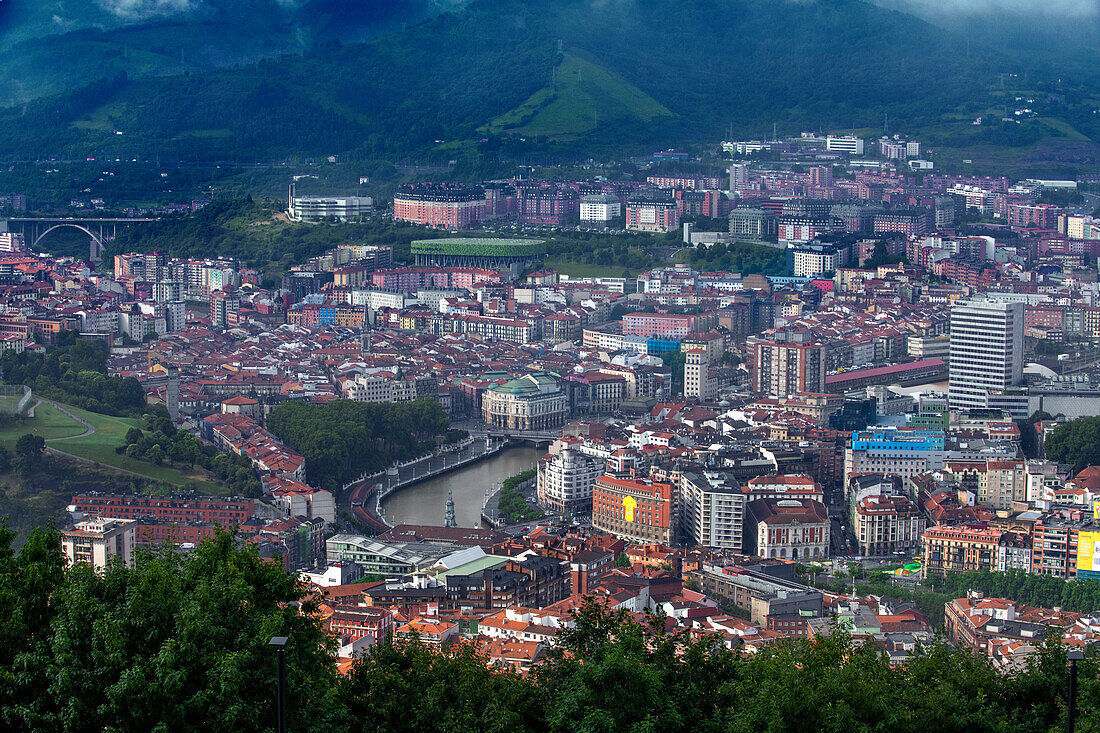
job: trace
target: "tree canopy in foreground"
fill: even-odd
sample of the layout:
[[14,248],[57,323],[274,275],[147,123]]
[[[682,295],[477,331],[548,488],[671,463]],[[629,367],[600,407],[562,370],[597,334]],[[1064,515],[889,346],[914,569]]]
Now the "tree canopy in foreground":
[[[37,530],[17,554],[10,550],[11,532],[0,524],[0,722],[5,729],[55,731],[265,731],[274,729],[275,659],[267,644],[271,636],[291,636],[287,650],[288,720],[291,731],[589,731],[674,732],[819,730],[824,731],[1051,731],[1064,729],[1068,683],[1065,652],[1057,642],[1046,644],[1023,670],[1001,675],[982,657],[938,643],[922,650],[904,667],[893,667],[879,650],[841,635],[779,644],[755,655],[738,654],[709,639],[694,640],[667,632],[659,619],[644,625],[587,601],[575,615],[576,626],[561,633],[558,646],[526,676],[487,667],[487,660],[469,644],[459,642],[440,653],[415,640],[378,644],[342,678],[336,673],[335,642],[324,634],[316,603],[296,578],[224,533],[208,540],[188,555],[171,550],[141,551],[134,568],[113,567],[98,575],[86,566],[66,569],[55,530]],[[1100,668],[1095,654],[1080,664],[1078,731],[1100,730]]]

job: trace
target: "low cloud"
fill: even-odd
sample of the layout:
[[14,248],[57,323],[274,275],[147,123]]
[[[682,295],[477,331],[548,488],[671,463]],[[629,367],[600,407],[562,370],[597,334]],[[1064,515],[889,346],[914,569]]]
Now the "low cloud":
[[192,11],[200,4],[191,0],[96,0],[100,6],[117,17],[127,20],[138,20]]
[[1079,18],[1100,16],[1100,0],[1010,0],[885,0],[879,3],[904,10],[911,10],[924,15],[981,15],[1007,12],[1018,13],[1036,13],[1049,16],[1058,16]]

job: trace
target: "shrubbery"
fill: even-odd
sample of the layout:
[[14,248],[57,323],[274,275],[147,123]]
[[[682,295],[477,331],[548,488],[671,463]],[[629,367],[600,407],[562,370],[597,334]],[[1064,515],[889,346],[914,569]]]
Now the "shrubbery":
[[146,407],[145,393],[140,383],[132,377],[121,377],[107,373],[107,346],[99,340],[80,339],[75,332],[62,332],[58,338],[58,345],[42,354],[34,352],[6,350],[0,353],[0,370],[6,383],[27,385],[39,396],[64,402],[94,412],[118,416],[140,416]]

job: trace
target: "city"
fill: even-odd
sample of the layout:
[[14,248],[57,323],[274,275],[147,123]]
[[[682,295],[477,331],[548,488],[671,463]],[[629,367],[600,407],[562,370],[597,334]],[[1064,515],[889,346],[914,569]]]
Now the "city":
[[[222,159],[223,131],[163,133],[164,158],[142,146],[122,107],[71,124],[75,136],[109,123],[110,145],[67,138],[54,150],[0,150],[0,287],[0,605],[11,620],[1,658],[0,721],[14,729],[441,730],[693,730],[884,729],[1094,730],[1100,718],[1100,166],[1094,150],[1015,141],[1044,123],[1057,144],[1092,144],[1078,106],[1090,87],[1070,65],[1066,80],[990,71],[982,102],[941,115],[847,124],[798,120],[693,126],[597,59],[559,39],[548,87],[453,139],[437,127],[428,140],[339,149],[340,129],[324,139],[332,155],[241,153]],[[382,39],[446,38],[493,13],[476,0],[378,30]],[[315,29],[314,50],[191,69],[180,50],[178,79],[295,63],[323,65],[346,51]],[[95,33],[168,27],[195,10],[157,4],[103,10]],[[561,121],[580,80],[631,106],[636,120]],[[131,89],[126,73],[85,93]],[[594,136],[634,130],[629,149]],[[377,120],[398,114],[382,99]]]

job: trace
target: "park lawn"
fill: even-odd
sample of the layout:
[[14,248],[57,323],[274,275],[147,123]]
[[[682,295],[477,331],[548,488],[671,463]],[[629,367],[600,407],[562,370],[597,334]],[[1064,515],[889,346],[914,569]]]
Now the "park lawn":
[[60,451],[146,476],[152,480],[182,486],[194,484],[197,490],[207,493],[224,495],[228,492],[226,488],[210,481],[187,475],[180,470],[164,465],[159,466],[116,453],[115,449],[124,444],[127,431],[132,428],[141,428],[141,420],[109,416],[65,406],[73,413],[95,427],[95,432],[88,436],[53,442],[49,446]]
[[[606,266],[576,262],[554,257],[549,257],[544,262],[544,266],[561,274],[571,277],[611,277],[618,278],[623,276],[624,270],[628,269],[621,266]],[[631,271],[631,275],[636,274]]]
[[39,435],[47,440],[78,435],[84,431],[84,427],[70,418],[52,405],[47,403],[41,403],[35,409],[35,416],[31,418],[16,418],[14,422],[0,427],[0,445],[12,451],[16,442],[21,435],[28,433]]

